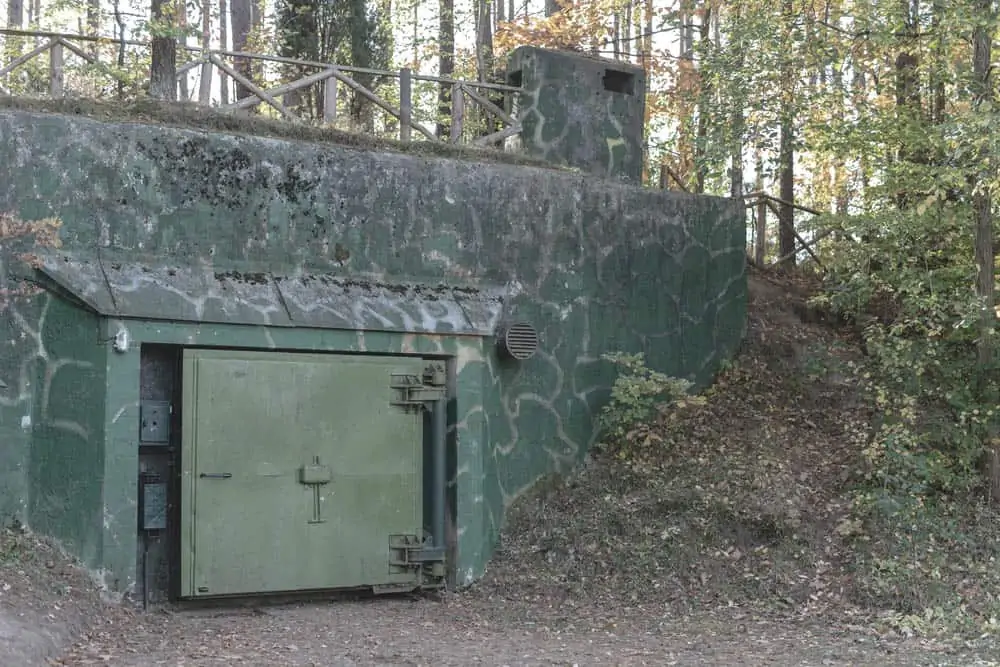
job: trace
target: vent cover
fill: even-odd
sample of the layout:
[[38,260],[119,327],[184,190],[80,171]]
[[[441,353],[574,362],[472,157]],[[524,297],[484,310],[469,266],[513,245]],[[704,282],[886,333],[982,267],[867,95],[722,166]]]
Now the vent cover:
[[499,329],[497,338],[500,353],[504,356],[520,361],[528,360],[537,352],[539,341],[537,332],[531,324],[524,322],[507,324]]

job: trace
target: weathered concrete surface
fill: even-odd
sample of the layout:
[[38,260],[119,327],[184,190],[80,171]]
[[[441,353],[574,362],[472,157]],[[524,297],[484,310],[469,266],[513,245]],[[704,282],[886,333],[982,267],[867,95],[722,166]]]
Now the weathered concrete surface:
[[[1,503],[24,516],[46,517],[50,532],[67,540],[89,564],[107,571],[109,586],[119,590],[134,581],[139,351],[116,355],[108,344],[120,325],[127,327],[136,343],[228,345],[284,349],[443,353],[455,359],[453,486],[461,582],[475,578],[490,554],[506,505],[543,473],[573,466],[594,442],[596,414],[607,395],[613,373],[599,355],[613,351],[643,351],[656,369],[705,382],[741,340],[745,316],[744,231],[741,206],[725,200],[660,192],[552,170],[395,154],[136,124],[109,124],[78,117],[5,111],[0,120],[0,208],[29,221],[54,215],[63,221],[62,250],[71,261],[100,261],[109,277],[121,266],[122,279],[109,280],[121,321],[105,319],[95,337],[90,316],[49,320],[41,314],[57,300],[50,294],[5,315],[14,343],[1,352],[0,429],[13,436],[3,473],[21,498],[0,491]],[[208,291],[159,278],[156,289],[169,288],[176,307],[141,313],[152,321],[130,320],[145,288],[129,266],[176,267],[192,274],[274,276],[384,285],[439,286],[501,300],[503,318],[528,320],[540,331],[541,351],[524,365],[500,362],[489,339],[454,333],[454,311],[427,306],[380,323],[338,311],[338,317],[295,326],[264,327],[251,308],[238,307],[229,323],[202,320]],[[49,438],[56,413],[47,406],[83,387],[106,396],[83,412],[59,412],[66,443]],[[74,525],[97,517],[90,497],[92,474],[102,475],[100,538],[85,538]],[[46,378],[65,367],[77,376],[56,393],[35,390]],[[55,481],[83,487],[84,505],[57,512],[65,492]],[[98,289],[101,270],[88,279],[81,270],[76,293]],[[71,439],[89,462],[55,456]],[[23,512],[23,492],[29,486],[35,512]],[[26,414],[33,425],[29,451],[29,431],[19,428]],[[250,296],[257,278],[238,288]],[[46,463],[26,473],[27,460]],[[324,328],[354,325],[362,332]]]
[[514,141],[525,155],[543,159],[550,164],[574,168],[588,174],[639,184],[642,178],[644,145],[646,76],[643,69],[632,64],[575,53],[559,52],[523,45],[512,53],[508,63],[508,80],[525,91],[517,95],[517,119],[522,123],[522,131]]

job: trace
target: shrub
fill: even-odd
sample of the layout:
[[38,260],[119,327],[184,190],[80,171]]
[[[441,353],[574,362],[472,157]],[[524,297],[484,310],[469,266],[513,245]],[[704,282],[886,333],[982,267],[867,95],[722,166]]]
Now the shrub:
[[671,408],[679,408],[689,404],[701,403],[705,399],[689,394],[693,383],[687,380],[671,377],[647,367],[642,354],[613,353],[602,355],[603,359],[614,364],[618,371],[611,393],[611,399],[601,412],[599,423],[603,434],[603,447],[622,458],[628,458],[636,446],[649,444],[659,440],[650,434],[649,425],[659,413]]

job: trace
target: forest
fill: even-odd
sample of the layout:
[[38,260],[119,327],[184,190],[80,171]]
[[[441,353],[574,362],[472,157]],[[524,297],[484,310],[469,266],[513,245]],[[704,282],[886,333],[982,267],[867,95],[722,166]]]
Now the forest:
[[[160,99],[205,100],[224,106],[310,76],[320,64],[336,64],[354,73],[343,97],[317,83],[289,90],[278,106],[307,121],[397,138],[401,119],[378,102],[400,109],[400,71],[413,76],[412,114],[422,124],[415,133],[446,137],[453,133],[452,79],[485,85],[483,96],[503,107],[506,54],[522,43],[635,63],[647,72],[645,186],[743,199],[746,204],[749,263],[814,283],[808,307],[851,331],[865,355],[859,373],[871,419],[858,440],[864,475],[852,488],[850,515],[837,526],[843,537],[870,544],[888,539],[881,552],[872,547],[861,565],[880,576],[896,605],[919,614],[926,606],[946,607],[965,619],[995,628],[1000,606],[995,587],[981,586],[973,604],[959,595],[927,598],[915,582],[959,568],[961,581],[995,570],[995,546],[983,531],[997,523],[1000,496],[1000,377],[997,361],[994,233],[1000,152],[993,59],[999,8],[993,0],[481,0],[231,0],[178,2],[174,0],[7,0],[0,85],[14,95],[40,94],[51,89],[47,62],[22,58],[45,41],[32,31],[91,38],[70,41],[85,55],[65,66],[65,90],[91,97],[151,95]],[[201,67],[185,67],[203,50],[232,60],[208,82]],[[259,114],[282,115],[280,108],[254,101]]]

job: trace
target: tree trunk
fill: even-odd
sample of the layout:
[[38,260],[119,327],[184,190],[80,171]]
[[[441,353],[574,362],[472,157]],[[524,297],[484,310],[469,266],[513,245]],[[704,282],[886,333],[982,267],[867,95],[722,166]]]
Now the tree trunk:
[[[211,23],[211,9],[212,5],[210,0],[201,0],[202,27],[201,46],[204,54],[207,54],[211,47],[212,28]],[[200,70],[200,76],[204,76],[206,68],[202,67]],[[199,103],[202,101],[199,97]]]
[[[246,51],[252,29],[253,9],[253,0],[230,0],[231,23],[233,51]],[[234,59],[234,69],[248,79],[253,81],[253,70],[251,59],[238,57]],[[235,86],[237,100],[252,96],[250,90],[237,82]]]
[[[696,184],[695,192],[700,193],[705,191],[706,180],[708,171],[707,158],[707,142],[711,99],[712,95],[711,84],[707,79],[699,75],[699,95],[697,129],[695,149]],[[705,6],[700,27],[700,41],[703,47],[707,46],[710,38],[711,7]]]
[[476,31],[475,50],[478,80],[482,82],[488,81],[493,75],[493,44],[492,25],[490,7],[490,0],[475,0],[474,5],[476,16]]
[[[994,359],[994,349],[992,340],[995,321],[994,268],[993,228],[990,187],[997,177],[995,157],[990,148],[984,146],[976,166],[978,172],[970,179],[973,190],[973,206],[975,222],[975,257],[977,265],[977,295],[981,301],[981,313],[979,327],[978,350],[979,361],[983,368],[984,376],[990,376]],[[993,22],[994,18],[992,0],[974,0],[974,17],[976,24],[972,34],[973,48],[973,105],[976,112],[990,112],[994,95],[990,78]],[[992,437],[987,452],[987,473],[991,498],[995,502],[1000,502],[1000,445]],[[980,165],[985,165],[985,169],[979,170]]]
[[[371,33],[369,26],[367,10],[367,4],[365,0],[351,0],[350,27],[350,37],[351,65],[364,68],[370,68],[372,64],[372,54],[370,41]],[[374,117],[370,102],[354,90],[351,100],[351,120],[354,127],[357,131],[374,132]],[[371,74],[357,73],[354,76],[356,82],[369,90],[373,84],[373,78]]]
[[[644,27],[643,36],[641,40],[643,47],[643,66],[647,76],[650,77],[650,69],[652,65],[654,22],[654,0],[645,0],[644,7]],[[710,10],[706,7],[706,18],[709,14]]]
[[[220,16],[219,23],[220,49],[224,51],[229,50],[228,23],[229,13],[227,0],[219,0],[219,12]],[[225,105],[229,103],[229,77],[223,72],[219,72],[220,80],[220,99],[222,104]]]
[[793,117],[790,109],[784,107],[780,124],[780,151],[779,155],[780,171],[780,197],[783,201],[779,206],[779,255],[783,257],[788,256],[784,264],[791,266],[796,265],[796,258],[794,254],[796,240],[794,230],[794,209],[792,205],[794,201],[794,136]]
[[[175,24],[179,29],[187,29],[187,8],[185,0],[174,0],[174,8],[176,20]],[[177,82],[179,91],[178,93],[181,100],[187,101],[190,99],[189,82],[189,76],[185,74]],[[188,38],[186,32],[180,37],[180,45],[186,45]],[[185,50],[180,50],[182,58],[186,60],[187,54]]]
[[612,49],[613,57],[617,60],[621,58],[621,27],[620,14],[617,8],[613,11],[612,21],[613,19],[612,34]]
[[[454,5],[453,0],[439,0],[439,77],[450,78],[454,73],[455,45]],[[437,126],[437,135],[442,138],[448,137],[450,133],[451,103],[452,91],[451,84],[441,83],[438,96],[439,104],[438,110],[439,120]]]
[[[177,92],[176,75],[176,42],[173,36],[154,34],[151,41],[151,55],[150,96],[157,100],[175,101]],[[151,0],[151,14],[153,21],[159,23],[163,26],[171,28],[175,25],[170,7],[170,0]]]
[[[745,124],[744,107],[744,96],[741,91],[742,87],[738,77],[733,76],[729,95],[732,106],[730,120],[730,189],[731,197],[738,199],[742,198],[744,186],[743,157]],[[735,63],[735,72],[741,72],[744,64],[743,44],[742,39],[734,39],[729,47]],[[741,18],[741,5],[737,2],[732,9],[732,25],[739,25]],[[722,16],[718,16],[716,20],[716,26],[720,32]],[[716,47],[721,47],[721,40],[718,33],[715,38]]]
[[11,28],[21,28],[24,24],[24,7],[23,0],[8,0],[8,18],[7,25]]
[[[794,213],[794,153],[795,79],[796,73],[788,56],[782,65],[782,83],[780,115],[779,164],[780,198],[784,201],[779,206],[779,256],[788,258],[782,263],[788,266],[796,265],[795,248]],[[794,19],[793,4],[791,0],[783,0],[783,17],[787,26],[791,26]],[[793,45],[789,42],[786,46],[786,51]]]
[[99,34],[101,26],[101,5],[100,0],[87,0],[86,13],[86,22],[88,34],[94,36]]
[[544,9],[546,17],[554,15],[560,11],[560,6],[558,0],[545,0],[544,5]]
[[[755,265],[763,268],[766,258],[767,230],[767,202],[761,197],[757,203],[754,260]],[[764,184],[763,171],[764,163],[759,148],[756,157],[756,188],[757,192],[764,192]]]
[[622,56],[628,61],[631,57],[631,53],[632,13],[632,2],[630,0],[625,3],[623,22],[622,51]]
[[[493,0],[476,0],[477,18],[476,45],[477,71],[478,81],[487,82],[494,80],[502,80],[502,74],[497,70],[494,54],[493,31],[493,18],[492,14]],[[479,131],[480,136],[486,136],[502,129],[499,121],[491,114],[485,110],[477,107],[480,116]],[[504,105],[504,97],[502,93],[482,91],[487,94],[488,98],[501,109]]]

